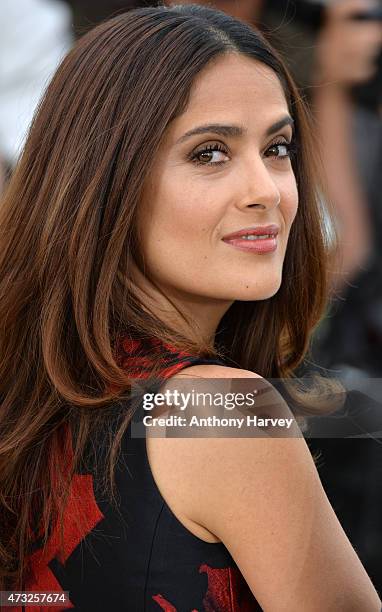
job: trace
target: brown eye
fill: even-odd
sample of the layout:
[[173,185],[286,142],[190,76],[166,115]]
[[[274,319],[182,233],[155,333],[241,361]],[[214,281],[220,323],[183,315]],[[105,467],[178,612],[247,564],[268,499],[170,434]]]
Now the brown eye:
[[207,146],[192,153],[191,158],[192,162],[198,165],[218,165],[226,163],[227,151],[221,144],[217,143],[216,144]]
[[266,151],[266,157],[272,157],[276,159],[281,160],[287,159],[292,157],[296,152],[297,147],[293,141],[291,142],[281,141],[272,144]]
[[213,159],[214,155],[214,151],[210,150],[208,151],[204,151],[200,152],[195,156],[197,157],[199,161],[204,162],[210,163]]

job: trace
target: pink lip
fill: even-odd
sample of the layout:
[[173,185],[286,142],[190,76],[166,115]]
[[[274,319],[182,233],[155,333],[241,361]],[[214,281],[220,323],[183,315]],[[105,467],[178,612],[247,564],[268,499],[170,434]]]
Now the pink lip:
[[274,224],[265,226],[255,226],[249,227],[227,235],[222,238],[223,241],[230,240],[238,238],[242,236],[251,235],[258,235],[271,234],[275,236],[279,233],[279,227]]
[[[244,229],[226,236],[222,239],[225,243],[231,245],[239,250],[256,253],[257,254],[264,254],[272,252],[277,249],[277,236],[279,229],[277,225],[270,225],[266,226],[260,226]],[[270,238],[258,239],[251,241],[241,237],[248,235],[263,235],[265,234],[269,234],[273,236]]]

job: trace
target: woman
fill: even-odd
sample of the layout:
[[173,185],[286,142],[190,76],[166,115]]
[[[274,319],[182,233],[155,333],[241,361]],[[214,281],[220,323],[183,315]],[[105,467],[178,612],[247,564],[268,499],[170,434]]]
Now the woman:
[[[219,12],[196,6],[140,9],[115,17],[86,34],[64,60],[48,88],[32,126],[26,146],[1,207],[0,224],[1,415],[1,579],[4,588],[70,594],[61,609],[150,611],[229,610],[380,610],[380,600],[327,501],[310,454],[303,438],[146,439],[132,435],[129,396],[132,379],[229,378],[287,377],[303,358],[311,331],[325,304],[325,237],[316,195],[313,163],[316,143],[310,143],[308,122],[302,101],[281,61],[258,32]],[[234,236],[248,227],[253,238]]]

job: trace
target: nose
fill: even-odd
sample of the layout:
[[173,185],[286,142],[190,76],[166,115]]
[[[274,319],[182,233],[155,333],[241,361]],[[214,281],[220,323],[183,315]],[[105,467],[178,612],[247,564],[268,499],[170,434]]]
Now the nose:
[[243,169],[243,173],[240,179],[242,189],[238,199],[237,204],[240,209],[247,209],[245,208],[264,210],[270,210],[280,205],[281,197],[280,191],[269,169],[260,157],[254,161],[253,156]]

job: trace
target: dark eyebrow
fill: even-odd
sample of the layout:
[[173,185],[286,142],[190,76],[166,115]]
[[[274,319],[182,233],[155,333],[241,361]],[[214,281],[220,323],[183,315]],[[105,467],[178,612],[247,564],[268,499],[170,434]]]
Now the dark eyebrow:
[[246,129],[239,126],[218,124],[208,124],[196,127],[188,131],[178,140],[176,144],[180,144],[189,138],[195,135],[201,135],[207,133],[213,133],[218,134],[224,136],[230,136],[235,137],[242,136],[246,131]]
[[285,126],[288,125],[292,126],[293,129],[294,127],[294,120],[288,115],[287,115],[281,119],[268,128],[266,132],[266,136],[270,136],[281,129]]
[[[247,132],[246,128],[240,126],[219,124],[207,124],[198,126],[188,131],[178,140],[176,144],[180,144],[189,138],[196,135],[202,135],[208,133],[214,133],[223,136],[239,137],[243,135]],[[291,125],[293,128],[294,122],[293,120],[288,114],[268,128],[266,132],[266,136],[270,136],[282,128],[286,125]]]

